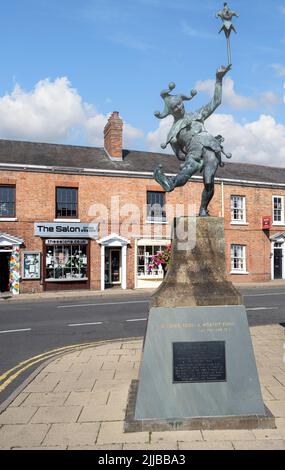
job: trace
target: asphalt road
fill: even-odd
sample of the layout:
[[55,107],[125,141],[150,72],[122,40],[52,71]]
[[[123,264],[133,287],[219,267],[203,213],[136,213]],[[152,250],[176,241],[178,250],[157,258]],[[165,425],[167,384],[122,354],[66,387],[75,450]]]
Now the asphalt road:
[[[67,301],[13,302],[7,303],[0,301],[0,405],[42,361],[48,357],[43,354],[58,348],[94,342],[100,340],[108,340],[144,336],[147,322],[149,297],[145,293],[126,294],[104,297],[95,297],[77,300],[71,299]],[[285,323],[285,288],[242,289],[250,325],[277,324]],[[44,355],[39,358],[28,361],[38,355]],[[7,371],[11,372],[5,375]]]

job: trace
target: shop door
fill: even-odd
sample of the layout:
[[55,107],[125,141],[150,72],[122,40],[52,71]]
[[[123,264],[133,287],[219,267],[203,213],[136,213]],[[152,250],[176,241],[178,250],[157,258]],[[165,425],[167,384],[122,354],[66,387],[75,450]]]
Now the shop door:
[[10,261],[11,255],[10,253],[0,252],[0,292],[5,292],[9,291],[10,270]]
[[111,286],[120,285],[121,283],[121,249],[106,249],[105,268],[105,282],[107,286]]
[[282,252],[283,252],[282,248],[275,248],[274,251],[274,279],[281,279],[283,278],[283,274],[282,263],[283,257]]

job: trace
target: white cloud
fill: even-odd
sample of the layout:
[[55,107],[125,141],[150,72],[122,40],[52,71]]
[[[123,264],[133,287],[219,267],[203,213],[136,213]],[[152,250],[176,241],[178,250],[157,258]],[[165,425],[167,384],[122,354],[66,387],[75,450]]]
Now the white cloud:
[[[17,83],[11,94],[0,97],[0,137],[8,139],[54,142],[63,142],[79,136],[90,144],[103,146],[103,130],[109,116],[98,113],[94,106],[83,102],[77,90],[73,88],[67,77],[61,77],[53,81],[48,79],[39,81],[31,91],[25,91]],[[135,139],[143,137],[143,133],[126,122],[124,131],[125,143],[129,145]]]
[[[261,107],[269,109],[277,105],[282,102],[281,96],[276,94],[270,90],[261,93],[255,98],[245,96],[237,94],[235,90],[235,86],[234,82],[230,77],[226,77],[223,84],[223,104],[224,104],[236,110],[247,109],[256,109]],[[204,92],[211,97],[213,96],[214,92],[215,84],[214,80],[208,79],[210,80],[201,81],[196,84],[196,89],[200,92]]]
[[[251,109],[257,107],[257,101],[250,97],[239,95],[235,92],[234,81],[230,77],[226,77],[223,84],[223,103],[230,106],[235,109]],[[210,96],[213,96],[215,85],[215,81],[210,79],[203,81],[199,81],[196,85],[197,91],[201,91],[206,93]]]
[[43,138],[49,141],[67,138],[70,129],[76,124],[84,119],[84,111],[81,99],[76,90],[71,87],[70,83],[66,77],[56,79],[53,83],[49,79],[39,81],[33,90],[29,92],[24,91],[20,86],[16,84],[11,94],[0,97],[0,121],[1,137],[14,138],[29,138],[38,139]]
[[[162,150],[160,146],[166,142],[167,136],[172,124],[173,120],[172,116],[168,116],[168,117],[160,121],[159,126],[155,131],[151,132],[148,133],[146,137],[146,143],[150,151],[158,152],[162,152]],[[168,146],[166,150],[164,151],[167,153],[171,153],[171,147]]]
[[[276,122],[272,116],[263,114],[255,121],[241,124],[235,120],[234,116],[226,114],[214,114],[207,120],[206,125],[209,132],[214,135],[222,134],[225,138],[225,150],[233,154],[232,162],[243,162],[276,166],[285,166],[285,126]],[[172,122],[161,121],[159,128],[156,131],[148,133],[146,141],[151,151],[161,151],[159,147],[161,142],[164,142]],[[168,146],[168,152],[171,153],[171,148]]]
[[[89,143],[95,146],[103,146],[103,140],[104,142],[103,134],[104,128],[108,120],[108,116],[101,114],[97,114],[88,118],[85,125],[87,137]],[[144,137],[144,133],[140,130],[125,122],[124,121],[123,136],[124,146],[129,147],[135,139],[139,139]]]
[[285,166],[285,126],[276,122],[272,116],[263,114],[255,121],[242,124],[237,122],[232,115],[227,115],[217,114],[210,117],[207,123],[208,130],[215,135],[221,133],[225,138],[225,146],[227,150],[233,153],[233,161],[245,162],[258,164],[262,164],[274,166]]

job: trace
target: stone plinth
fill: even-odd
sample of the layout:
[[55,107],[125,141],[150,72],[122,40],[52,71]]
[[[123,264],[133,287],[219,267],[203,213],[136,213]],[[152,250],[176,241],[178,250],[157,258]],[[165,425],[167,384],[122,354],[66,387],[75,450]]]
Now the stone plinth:
[[242,305],[242,297],[227,277],[226,268],[224,225],[223,219],[210,217],[206,218],[186,217],[174,219],[171,262],[166,276],[161,285],[151,298],[151,307],[184,307],[230,305]]

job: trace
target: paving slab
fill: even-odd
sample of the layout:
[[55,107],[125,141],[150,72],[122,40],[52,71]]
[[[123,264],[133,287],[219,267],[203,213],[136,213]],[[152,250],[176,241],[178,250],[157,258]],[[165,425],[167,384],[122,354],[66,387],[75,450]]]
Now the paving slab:
[[[21,408],[31,407],[50,406],[63,406],[67,399],[70,393],[41,393],[37,392],[35,393],[24,394],[25,398],[21,404]],[[15,406],[15,403],[12,404]],[[0,419],[1,421],[1,414]]]
[[12,407],[4,411],[0,416],[0,424],[4,425],[13,424],[15,425],[20,424],[27,424],[35,414],[37,412],[37,408]]
[[0,430],[0,448],[10,448],[19,447],[23,448],[36,447],[41,446],[42,442],[44,439],[51,425],[45,424],[29,424],[27,425],[4,425]]
[[99,433],[97,444],[114,444],[118,443],[122,444],[131,443],[138,443],[142,444],[149,443],[150,439],[149,433],[145,432],[139,433],[124,433],[123,428],[123,421],[119,422],[106,422],[102,423]]
[[100,423],[66,423],[64,424],[53,424],[50,428],[43,442],[43,445],[48,446],[54,446],[58,445],[63,446],[78,446],[95,445],[99,431]]
[[82,410],[82,406],[59,406],[55,407],[51,406],[49,407],[39,407],[34,415],[31,420],[31,423],[46,423],[50,424],[57,423],[75,423],[77,420]]

